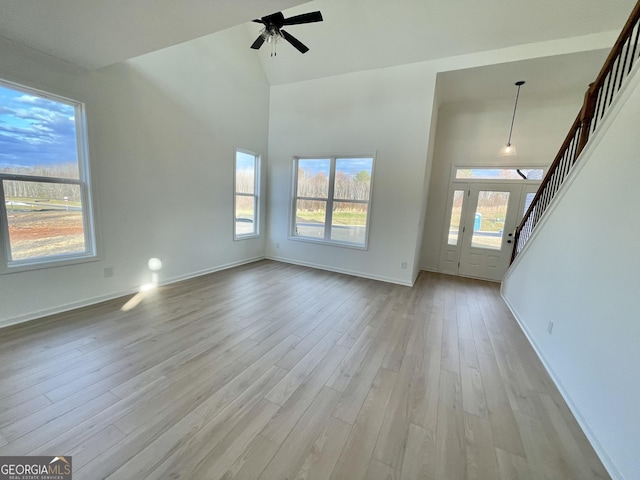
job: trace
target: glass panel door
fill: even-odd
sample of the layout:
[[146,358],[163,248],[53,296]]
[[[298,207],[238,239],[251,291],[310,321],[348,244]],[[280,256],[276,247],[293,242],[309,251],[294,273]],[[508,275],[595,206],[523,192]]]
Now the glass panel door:
[[469,184],[467,211],[464,223],[458,273],[461,275],[497,281],[501,281],[509,265],[513,243],[513,235],[517,222],[521,216],[519,209],[522,191],[522,185],[499,184],[495,183],[473,183]]
[[462,213],[462,209],[465,191],[463,190],[454,190],[453,199],[451,209],[451,216],[448,237],[447,243],[454,246],[458,244]]
[[482,190],[478,192],[477,204],[474,216],[474,220],[473,233],[471,243],[472,247],[479,248],[485,248],[495,250],[501,250],[504,231],[505,221],[509,204],[510,192]]

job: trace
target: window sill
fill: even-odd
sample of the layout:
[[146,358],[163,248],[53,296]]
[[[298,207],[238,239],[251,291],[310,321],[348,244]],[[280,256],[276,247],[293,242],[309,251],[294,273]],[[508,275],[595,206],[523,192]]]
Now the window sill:
[[358,250],[368,250],[368,245],[365,243],[364,245],[352,243],[335,241],[330,241],[323,239],[317,239],[310,237],[306,237],[291,235],[289,235],[288,238],[290,240],[309,243],[328,246],[348,248]]
[[260,234],[248,234],[244,235],[235,235],[234,237],[234,241],[239,241],[246,240],[250,239],[261,238],[262,235]]
[[74,265],[98,261],[103,259],[96,254],[92,253],[70,257],[52,257],[48,259],[27,260],[11,262],[4,268],[0,267],[0,275],[10,274],[36,270]]

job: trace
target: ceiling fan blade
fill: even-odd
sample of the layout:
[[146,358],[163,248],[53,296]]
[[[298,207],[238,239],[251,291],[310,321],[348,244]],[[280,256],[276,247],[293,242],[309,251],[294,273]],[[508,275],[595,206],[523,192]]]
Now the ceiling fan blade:
[[259,23],[262,23],[267,26],[271,24],[279,28],[284,25],[284,16],[281,11],[273,14],[261,18],[261,22]]
[[284,19],[282,25],[293,25],[311,23],[323,21],[322,15],[320,11],[314,11],[316,12],[311,12],[291,17]]
[[255,19],[253,20],[252,21],[252,22],[259,23],[264,25],[264,21],[261,19]]
[[265,40],[265,38],[262,34],[258,36],[258,37],[253,43],[250,48],[258,50],[256,49],[259,49],[261,47]]
[[305,53],[310,49],[304,45],[304,44],[287,32],[283,30],[280,30],[280,32],[284,38],[298,50],[302,53]]

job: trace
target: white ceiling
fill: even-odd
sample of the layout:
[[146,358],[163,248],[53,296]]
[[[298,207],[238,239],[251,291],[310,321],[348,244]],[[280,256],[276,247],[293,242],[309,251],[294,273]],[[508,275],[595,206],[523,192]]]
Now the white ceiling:
[[[319,9],[325,18],[322,23],[287,27],[287,31],[298,38],[309,47],[310,51],[302,55],[285,43],[278,45],[277,58],[270,58],[268,49],[264,46],[259,52],[267,77],[272,85],[382,67],[443,58],[519,45],[610,31],[620,31],[632,10],[636,0],[379,0],[315,0],[309,3],[292,8],[283,13],[288,16]],[[261,27],[251,23],[250,43]]]
[[65,0],[0,0],[0,35],[13,41],[90,70],[99,68],[147,53],[213,33],[286,8],[303,3],[308,0]]
[[[88,69],[96,69],[155,50],[217,32],[232,26],[245,24],[248,49],[262,27],[248,20],[282,10],[286,17],[320,9],[325,20],[320,23],[291,26],[286,29],[311,49],[304,56],[285,42],[278,44],[277,57],[271,58],[267,45],[255,53],[262,63],[269,83],[273,85],[363,70],[449,57],[545,41],[620,30],[637,0],[448,0],[316,0],[309,2],[299,0],[0,0],[0,36]],[[546,93],[580,87],[593,80],[607,52],[598,51],[442,73],[439,78],[441,101],[469,101],[475,98],[510,97],[516,80],[525,79],[530,96],[538,89],[546,89]]]
[[438,100],[441,104],[445,103],[486,102],[507,98],[514,100],[516,93],[515,82],[521,80],[526,82],[521,88],[521,100],[565,98],[569,96],[581,99],[591,82],[595,80],[609,52],[608,48],[561,55],[551,56],[440,73],[438,77]]

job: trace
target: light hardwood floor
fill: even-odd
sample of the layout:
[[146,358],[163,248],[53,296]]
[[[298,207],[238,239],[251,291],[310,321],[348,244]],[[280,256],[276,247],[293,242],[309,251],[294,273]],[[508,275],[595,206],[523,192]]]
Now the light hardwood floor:
[[422,272],[413,288],[268,261],[264,261],[157,289],[128,312],[121,311],[122,299],[0,330],[0,455],[72,455],[75,480],[116,479],[443,479],[579,479],[610,478],[499,295],[497,284]]

